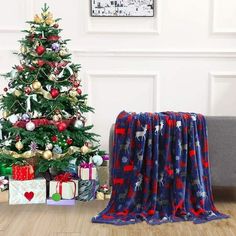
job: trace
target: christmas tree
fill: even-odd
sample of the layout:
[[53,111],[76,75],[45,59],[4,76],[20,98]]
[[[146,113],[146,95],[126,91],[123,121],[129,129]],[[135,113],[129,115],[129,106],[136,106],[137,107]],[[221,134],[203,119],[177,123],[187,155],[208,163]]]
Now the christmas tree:
[[1,141],[0,152],[0,162],[8,166],[17,163],[27,163],[33,162],[36,166],[37,173],[46,172],[51,167],[61,171],[66,171],[71,167],[71,163],[76,160],[77,164],[82,161],[88,162],[91,157],[101,153],[98,149],[97,135],[91,131],[93,125],[86,125],[85,113],[93,112],[93,108],[87,105],[87,94],[83,94],[81,88],[81,81],[78,74],[80,69],[80,65],[71,62],[71,54],[68,52],[67,45],[68,40],[63,40],[60,35],[61,30],[58,23],[61,19],[54,19],[47,5],[45,4],[40,15],[35,15],[33,21],[27,21],[31,29],[22,31],[27,35],[20,41],[20,52],[16,53],[19,57],[20,61],[19,65],[15,65],[11,72],[2,75],[10,80],[8,88],[4,88],[5,94],[1,96],[1,108],[3,112],[1,123],[0,136]]

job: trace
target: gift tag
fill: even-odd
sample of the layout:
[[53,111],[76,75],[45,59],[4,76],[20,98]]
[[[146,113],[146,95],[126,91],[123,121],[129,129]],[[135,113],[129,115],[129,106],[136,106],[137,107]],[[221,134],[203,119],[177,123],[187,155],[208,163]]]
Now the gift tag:
[[61,199],[61,195],[58,193],[54,193],[52,196],[52,200],[56,201],[60,201]]

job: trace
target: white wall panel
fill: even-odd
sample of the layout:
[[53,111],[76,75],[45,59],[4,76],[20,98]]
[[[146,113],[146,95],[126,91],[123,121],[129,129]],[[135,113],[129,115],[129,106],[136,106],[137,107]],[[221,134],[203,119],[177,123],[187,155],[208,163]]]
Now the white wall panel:
[[[230,0],[159,0],[155,1],[155,18],[130,18],[126,17],[116,18],[106,18],[90,17],[89,0],[36,0],[9,0],[1,2],[2,12],[0,16],[0,74],[9,71],[13,65],[18,64],[17,57],[10,53],[20,47],[18,41],[23,35],[18,31],[25,28],[24,22],[30,19],[39,12],[45,1],[49,4],[54,16],[63,18],[60,25],[63,29],[63,37],[72,39],[68,46],[73,52],[74,61],[82,64],[82,70],[81,74],[83,85],[83,89],[89,93],[89,103],[94,107],[96,112],[89,120],[95,124],[94,130],[102,135],[102,146],[107,149],[109,129],[117,114],[123,109],[141,111],[161,111],[165,110],[186,111],[193,111],[205,114],[226,115],[236,115],[235,108],[235,89],[236,47],[235,33],[236,29],[236,0]],[[1,92],[8,82],[2,79],[0,86]]]
[[212,21],[213,21],[212,25],[213,29],[213,33],[228,34],[236,34],[236,1],[234,0],[211,0],[212,2]]
[[223,115],[236,116],[236,98],[235,94],[236,82],[236,71],[234,72],[224,72],[210,73],[210,78],[209,76],[210,84],[209,88],[210,90],[210,94],[209,105],[210,111],[208,112],[212,115],[225,116]]
[[114,123],[117,116],[122,110],[140,112],[145,111],[152,112],[158,110],[160,101],[159,97],[160,91],[158,80],[158,76],[156,74],[144,73],[137,73],[133,72],[123,73],[106,72],[102,73],[88,72],[87,79],[87,87],[89,95],[88,103],[92,106],[96,108],[95,114],[91,114],[89,121],[90,123],[94,124],[96,131],[102,135],[101,140],[101,144],[103,148],[107,149],[107,135],[112,123]]

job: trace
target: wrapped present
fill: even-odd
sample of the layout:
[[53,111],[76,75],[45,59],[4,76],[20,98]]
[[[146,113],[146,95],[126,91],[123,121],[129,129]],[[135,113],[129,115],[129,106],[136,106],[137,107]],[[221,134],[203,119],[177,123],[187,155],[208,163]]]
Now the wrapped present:
[[100,185],[105,185],[109,183],[109,170],[108,166],[101,166],[97,167],[98,180]]
[[32,165],[26,164],[20,165],[16,164],[18,165],[13,165],[12,168],[12,178],[15,180],[30,180],[34,179],[34,169]]
[[97,180],[80,180],[79,183],[79,189],[78,196],[78,200],[83,201],[87,201],[94,200],[96,197],[96,193],[99,186],[99,184]]
[[103,161],[102,166],[109,166],[109,155],[105,154],[107,155],[103,155],[102,157]]
[[111,191],[108,186],[108,185],[105,184],[105,185],[100,186],[97,192],[97,200],[101,200],[110,199],[111,197]]
[[12,175],[12,167],[10,166],[5,165],[7,164],[0,163],[0,175],[3,176],[7,176]]
[[96,199],[99,200],[105,200],[105,194],[103,192],[97,191],[96,195]]
[[111,199],[111,192],[109,192],[105,194],[105,200]]
[[81,180],[93,180],[97,179],[97,170],[93,163],[81,163],[79,167],[78,168],[78,174]]
[[16,204],[42,204],[46,202],[46,180],[43,178],[38,178],[31,180],[27,180],[23,181],[15,180],[11,177],[9,177],[9,204],[13,205]]
[[1,176],[0,177],[0,190],[3,191],[7,190],[8,188],[8,186],[9,182],[7,178],[9,177]]
[[73,199],[78,196],[78,180],[76,180],[72,179],[72,175],[69,173],[63,173],[65,174],[61,174],[55,177],[53,181],[50,181],[49,193],[49,197],[52,199],[54,194],[59,194],[61,197],[61,199],[67,199],[65,200]]

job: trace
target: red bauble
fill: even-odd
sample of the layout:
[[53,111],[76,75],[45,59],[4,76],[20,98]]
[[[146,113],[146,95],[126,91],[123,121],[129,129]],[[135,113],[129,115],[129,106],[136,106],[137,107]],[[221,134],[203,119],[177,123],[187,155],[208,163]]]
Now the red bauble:
[[9,89],[5,87],[3,90],[5,91],[3,92],[7,92],[8,90]]
[[58,137],[55,135],[51,137],[52,142],[57,142],[58,141]]
[[52,97],[52,98],[56,98],[60,93],[60,91],[58,89],[54,88],[52,88],[50,92],[50,93]]
[[24,92],[27,94],[30,94],[32,90],[31,89],[29,86],[24,88]]
[[52,35],[47,38],[49,42],[50,41],[58,41],[60,37],[56,35]]
[[79,88],[80,83],[77,81],[76,80],[73,84],[73,86],[77,88],[78,86]]
[[15,67],[17,68],[16,69],[20,72],[24,70],[24,67],[20,65],[19,65]]
[[70,138],[67,138],[66,142],[69,146],[70,145],[73,143],[73,140]]
[[54,28],[58,28],[59,26],[57,23],[53,25]]
[[40,45],[38,47],[37,45],[36,51],[38,55],[42,55],[45,51],[46,50],[44,46]]
[[35,67],[31,65],[30,67],[29,65],[29,69],[32,71],[36,70],[35,69]]
[[38,61],[38,66],[41,67],[42,67],[45,63],[46,62],[40,59]]
[[82,93],[82,90],[78,88],[76,89],[78,90],[76,90],[79,95],[83,94]]
[[67,126],[66,123],[62,122],[60,122],[57,126],[57,127],[59,131],[60,132],[61,132],[65,130],[66,130]]

